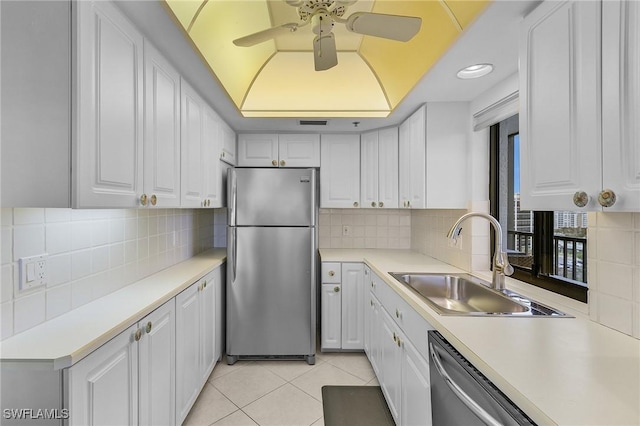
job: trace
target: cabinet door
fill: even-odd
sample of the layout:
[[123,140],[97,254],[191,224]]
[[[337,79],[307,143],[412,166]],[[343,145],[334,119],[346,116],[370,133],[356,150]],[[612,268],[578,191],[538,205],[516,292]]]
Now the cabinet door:
[[604,1],[603,6],[602,54],[603,128],[602,152],[603,158],[603,178],[602,189],[612,189],[617,195],[616,203],[605,211],[640,211],[640,122],[638,118],[640,114],[640,4],[635,1]]
[[279,163],[279,167],[320,167],[320,134],[280,134],[278,143]]
[[140,426],[171,425],[175,424],[175,302],[173,298],[138,323],[138,328],[145,331],[139,342],[139,422]]
[[238,138],[238,167],[278,167],[278,134],[240,134]]
[[364,271],[362,263],[342,263],[342,282],[341,286],[342,300],[341,312],[342,320],[341,345],[342,349],[364,349],[364,301],[365,297],[364,288]]
[[399,131],[399,195],[400,207],[405,208],[425,208],[425,167],[426,119],[426,107],[422,106],[405,121],[401,125]]
[[369,354],[368,352],[369,360],[376,375],[380,382],[382,379],[382,373],[380,368],[382,333],[381,307],[380,303],[372,291],[368,292],[369,296]]
[[387,208],[398,208],[399,172],[399,159],[398,128],[396,127],[380,130],[378,134],[378,200],[377,198],[378,207]]
[[361,134],[360,148],[360,165],[361,167],[360,198],[362,208],[378,207],[379,190],[378,186],[379,180],[378,131]]
[[225,265],[223,264],[213,271],[215,290],[214,300],[215,304],[215,339],[214,362],[219,361],[224,353],[225,331],[225,280],[226,274]]
[[201,207],[203,198],[203,141],[204,103],[197,93],[182,79],[181,84],[181,118],[182,122],[181,127],[181,207]]
[[200,281],[200,292],[199,296],[200,302],[200,308],[201,336],[200,340],[201,346],[201,369],[200,373],[201,383],[203,383],[207,380],[213,369],[215,362],[215,332],[216,328],[215,305],[215,289],[218,284],[215,280],[212,272]]
[[176,424],[181,424],[189,412],[200,391],[201,372],[200,363],[201,358],[200,345],[201,331],[199,303],[199,283],[195,283],[176,296]]
[[223,142],[222,151],[220,155],[220,159],[225,162],[235,167],[237,161],[237,157],[236,134],[227,124],[223,122],[219,124],[219,129],[221,132],[221,137]]
[[327,349],[340,349],[341,345],[341,296],[339,284],[323,284],[321,298],[321,348],[323,351]]
[[[402,368],[401,416],[403,424],[410,425],[423,425],[428,426],[432,424],[431,417],[431,403],[429,372],[429,364],[420,354],[412,343],[406,338],[401,344],[403,349]],[[426,332],[423,337],[426,341]]]
[[601,3],[594,1],[570,1],[566,2],[544,2],[525,18],[522,24],[520,36],[520,126],[521,208],[536,210],[577,210],[573,202],[573,194],[582,190],[591,197],[586,209],[597,208],[596,196],[600,190],[601,174],[601,133],[600,128],[601,116],[600,97],[601,77],[600,32]]
[[76,130],[72,148],[74,169],[73,178],[73,207],[112,208],[117,207],[130,208],[137,207],[143,186],[143,37],[111,2],[97,1],[77,1],[76,28],[76,70],[75,74],[76,97],[72,103],[76,105],[74,124]]
[[381,308],[380,311],[381,320],[380,337],[380,384],[385,395],[390,410],[396,424],[402,424],[400,417],[401,385],[401,374],[402,354],[401,341],[405,338],[400,334],[399,330],[393,320],[385,310]]
[[371,272],[369,266],[364,265],[364,282],[363,284],[365,296],[364,301],[364,317],[363,321],[364,325],[364,340],[363,344],[365,353],[369,358],[371,357],[370,353],[371,351],[370,340],[371,342],[370,333],[371,307],[372,303],[371,296],[369,291],[371,279]]
[[73,366],[68,369],[69,415],[69,425],[136,425],[138,421],[138,346],[134,338],[138,326],[133,326],[108,342]]
[[144,171],[144,193],[148,198],[148,202],[153,206],[152,197],[156,200],[154,206],[163,208],[180,206],[180,77],[178,73],[146,39],[144,45],[145,69],[145,116]]
[[320,208],[348,208],[359,207],[360,193],[360,135],[350,134],[321,135],[321,157],[320,180]]
[[468,153],[467,142],[471,116],[468,103],[456,102],[439,102],[427,104],[426,139],[426,177],[425,204],[426,208],[453,209],[466,209],[468,201],[467,190],[469,186],[467,160]]
[[221,170],[221,166],[219,158],[222,147],[222,141],[219,137],[219,119],[217,115],[208,105],[204,105],[203,112],[203,143],[202,148],[203,156],[202,160],[204,180],[202,184],[204,188],[203,193],[203,207],[209,207],[213,208],[222,206],[222,188],[221,183],[222,177]]

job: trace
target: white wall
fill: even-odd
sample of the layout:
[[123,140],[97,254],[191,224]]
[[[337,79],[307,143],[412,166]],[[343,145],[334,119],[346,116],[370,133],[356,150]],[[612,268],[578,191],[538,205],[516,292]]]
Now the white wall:
[[[28,208],[2,208],[1,212],[0,289],[0,338],[4,339],[71,310],[133,282],[184,260],[214,245],[214,210],[173,209],[85,210]],[[25,293],[18,293],[17,284],[19,277],[18,258],[48,253],[48,283],[46,287]]]

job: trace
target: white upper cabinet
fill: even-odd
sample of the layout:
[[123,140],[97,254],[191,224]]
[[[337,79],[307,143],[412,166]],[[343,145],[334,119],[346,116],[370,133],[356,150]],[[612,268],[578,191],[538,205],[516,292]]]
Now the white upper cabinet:
[[425,160],[426,128],[426,107],[423,105],[400,125],[399,132],[399,206],[403,208],[425,208],[425,171],[426,167]]
[[320,167],[320,134],[279,134],[279,163],[280,167]]
[[570,1],[566,2],[544,2],[523,20],[520,41],[520,77],[521,205],[523,209],[542,210],[575,210],[640,211],[640,143],[637,119],[640,95],[640,61],[638,37],[638,6],[633,2],[597,2]]
[[278,134],[240,134],[238,138],[238,166],[243,167],[278,167]]
[[466,209],[469,197],[468,191],[469,187],[467,157],[468,153],[467,142],[471,124],[471,115],[468,103],[460,102],[439,102],[427,104],[426,139],[426,208]]
[[145,197],[147,205],[163,208],[180,207],[180,75],[162,56],[150,43],[145,40],[144,45],[145,71],[145,116],[144,171],[144,189],[143,202]]
[[222,140],[222,151],[220,154],[220,159],[226,163],[235,166],[237,161],[237,153],[236,134],[224,121],[220,120],[219,130],[221,134],[219,136]]
[[238,140],[238,166],[243,167],[320,167],[320,136],[316,134],[240,134]]
[[602,129],[603,139],[602,158],[603,168],[603,189],[610,189],[617,194],[617,201],[607,210],[640,211],[640,35],[640,3],[636,1],[603,1],[602,77],[603,91],[602,102],[603,124]]
[[110,2],[98,1],[83,1],[75,3],[76,37],[75,86],[75,97],[72,101],[75,106],[75,135],[72,148],[74,170],[73,177],[73,205],[77,207],[137,207],[143,190],[143,37]]
[[223,133],[219,130],[222,124],[220,119],[216,113],[206,104],[203,109],[203,159],[202,163],[204,179],[202,183],[203,187],[203,207],[222,207],[223,203],[222,196],[223,196],[222,183],[223,178],[222,173],[222,165],[219,159],[223,150],[223,139],[219,136]]
[[182,122],[181,127],[181,204],[184,207],[201,207],[204,198],[203,177],[203,144],[204,102],[196,92],[182,79],[181,90],[182,108],[181,118]]
[[327,134],[321,136],[321,155],[320,182],[320,208],[359,208],[360,192],[360,136],[356,134]]
[[0,4],[2,10],[0,15],[3,44],[0,50],[2,67],[0,85],[2,136],[2,151],[0,172],[1,196],[1,207],[69,207],[71,203],[71,156],[70,151],[71,129],[71,83],[70,78],[71,56],[71,2],[49,2],[5,1]]
[[362,207],[398,208],[398,128],[395,127],[361,134],[361,187],[360,194]]

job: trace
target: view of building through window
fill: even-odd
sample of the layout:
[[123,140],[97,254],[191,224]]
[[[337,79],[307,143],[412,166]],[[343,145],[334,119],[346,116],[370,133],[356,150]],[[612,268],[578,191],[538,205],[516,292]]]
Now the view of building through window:
[[[553,215],[553,238],[552,271],[548,271],[549,275],[564,279],[585,283],[587,282],[587,212],[555,211]],[[521,210],[520,205],[519,134],[509,136],[509,152],[513,155],[510,167],[510,179],[509,186],[513,188],[508,217],[507,244],[509,256],[509,261],[514,265],[531,271],[534,255],[534,228],[535,216],[533,211]]]

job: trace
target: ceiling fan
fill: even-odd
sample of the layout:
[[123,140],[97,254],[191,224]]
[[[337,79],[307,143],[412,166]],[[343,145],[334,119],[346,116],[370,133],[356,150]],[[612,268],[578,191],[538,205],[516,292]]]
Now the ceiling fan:
[[405,42],[414,37],[420,29],[422,19],[418,17],[394,15],[365,12],[355,12],[347,18],[343,18],[347,8],[358,0],[283,0],[289,5],[297,8],[301,23],[288,23],[257,32],[237,39],[232,42],[237,46],[248,47],[267,41],[287,32],[295,32],[300,28],[310,24],[313,31],[316,35],[313,42],[315,71],[320,71],[329,69],[337,65],[337,55],[334,35],[332,31],[335,22],[343,24],[351,32]]

